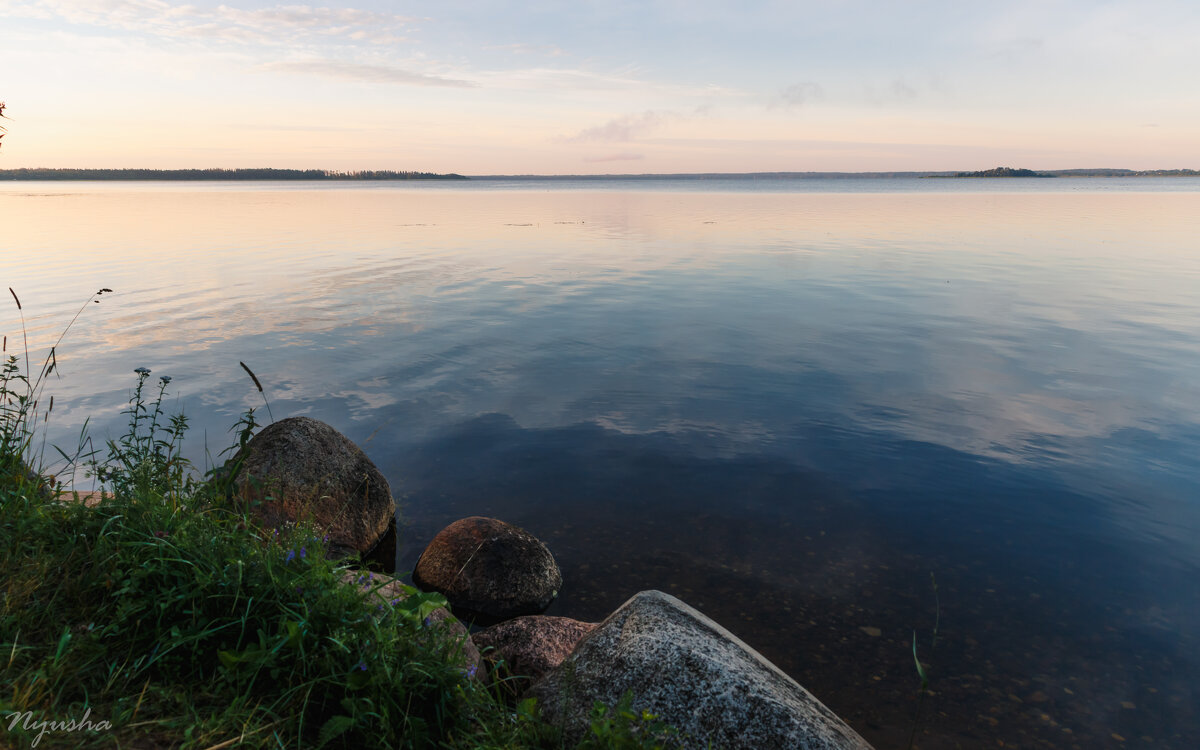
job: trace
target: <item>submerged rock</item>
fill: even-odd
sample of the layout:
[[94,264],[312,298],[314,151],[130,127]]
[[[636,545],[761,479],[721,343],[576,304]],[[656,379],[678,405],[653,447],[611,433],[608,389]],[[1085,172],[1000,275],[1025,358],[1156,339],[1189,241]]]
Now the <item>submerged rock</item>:
[[591,632],[598,625],[562,617],[534,615],[520,617],[500,623],[474,634],[471,639],[492,663],[503,659],[510,674],[527,682],[535,681],[560,664],[584,636]]
[[306,417],[291,417],[269,425],[251,439],[232,461],[243,461],[234,483],[235,495],[248,503],[251,511],[267,527],[278,527],[289,522],[312,521],[329,534],[332,548],[368,552],[385,533],[394,517],[395,505],[387,480],[359,447],[328,424]]
[[548,720],[562,727],[569,742],[577,741],[587,730],[594,701],[615,705],[626,691],[633,691],[633,709],[649,711],[687,736],[686,746],[736,748],[751,750],[869,750],[870,746],[835,714],[781,670],[715,622],[674,597],[656,590],[636,594],[592,631],[561,664],[530,689]]
[[499,520],[475,516],[456,521],[438,533],[423,552],[414,570],[413,579],[420,588],[441,592],[455,610],[501,620],[521,615],[537,614],[544,610],[556,596],[562,582],[561,572],[548,548],[528,531]]

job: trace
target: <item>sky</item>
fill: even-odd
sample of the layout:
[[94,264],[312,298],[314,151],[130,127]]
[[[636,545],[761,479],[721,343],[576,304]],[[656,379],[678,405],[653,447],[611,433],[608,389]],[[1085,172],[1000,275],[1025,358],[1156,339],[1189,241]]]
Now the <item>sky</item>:
[[451,0],[442,3],[360,0],[318,6],[238,0],[0,0],[0,95],[9,118],[0,167],[395,169],[482,175],[705,172],[970,170],[1004,166],[1044,169],[1111,167],[1142,169],[1200,168],[1200,3],[1195,0],[992,0],[790,0],[661,0],[543,1]]

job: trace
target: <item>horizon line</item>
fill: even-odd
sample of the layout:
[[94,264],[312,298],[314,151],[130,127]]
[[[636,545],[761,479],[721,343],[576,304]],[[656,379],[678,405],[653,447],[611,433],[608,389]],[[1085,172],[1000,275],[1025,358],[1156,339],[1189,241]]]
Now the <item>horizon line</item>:
[[[21,167],[17,168],[0,168],[0,179],[13,179],[28,173],[41,173],[65,181],[86,180],[88,177],[71,177],[61,174],[71,172],[128,177],[128,173],[139,172],[175,176],[175,181],[206,181],[201,175],[207,173],[215,177],[222,173],[269,173],[262,176],[242,174],[241,179],[269,180],[272,173],[287,175],[294,181],[351,180],[393,181],[451,179],[496,180],[581,180],[720,179],[890,178],[986,175],[990,171],[1010,168],[998,167],[987,170],[756,171],[750,172],[697,172],[544,174],[532,173],[471,175],[455,172],[435,172],[387,169],[339,170],[316,168],[235,167],[178,168],[112,167]],[[1200,176],[1200,170],[1185,168],[1163,169],[1134,169],[1122,167],[1085,167],[1061,169],[1025,170],[1040,175],[1069,176]],[[196,174],[195,178],[179,178],[180,174]],[[1013,176],[998,176],[1002,179],[1021,179]]]

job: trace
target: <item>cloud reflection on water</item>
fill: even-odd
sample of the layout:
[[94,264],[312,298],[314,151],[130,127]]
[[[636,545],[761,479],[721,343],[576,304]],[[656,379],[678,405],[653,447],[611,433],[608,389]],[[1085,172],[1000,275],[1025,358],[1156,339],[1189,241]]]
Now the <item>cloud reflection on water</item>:
[[[1021,192],[832,194],[391,187],[314,189],[73,186],[71,197],[0,192],[11,276],[27,307],[34,351],[47,347],[87,294],[104,285],[119,291],[85,314],[60,353],[52,440],[69,443],[88,414],[95,434],[119,428],[133,366],[173,375],[172,389],[215,455],[240,409],[261,404],[236,362],[248,361],[266,386],[275,414],[319,417],[361,442],[406,498],[405,514],[421,538],[452,514],[495,513],[518,522],[552,516],[572,525],[553,540],[582,586],[569,600],[602,611],[619,592],[610,579],[680,585],[689,600],[762,621],[745,627],[774,640],[798,627],[814,644],[827,642],[826,626],[857,634],[861,615],[909,624],[923,611],[910,583],[936,567],[987,654],[960,644],[965,664],[1021,663],[1030,642],[1062,672],[1104,660],[1103,645],[1132,669],[1142,653],[1185,661],[1182,639],[1200,619],[1191,574],[1199,567],[1200,407],[1200,257],[1194,251],[1198,193]],[[880,649],[881,672],[912,677],[906,651]],[[825,674],[774,641],[779,660],[798,674]],[[611,573],[583,567],[632,549]],[[20,326],[7,308],[1,323],[11,339]],[[831,686],[850,695],[871,685]],[[1100,640],[1075,642],[1080,627]]]

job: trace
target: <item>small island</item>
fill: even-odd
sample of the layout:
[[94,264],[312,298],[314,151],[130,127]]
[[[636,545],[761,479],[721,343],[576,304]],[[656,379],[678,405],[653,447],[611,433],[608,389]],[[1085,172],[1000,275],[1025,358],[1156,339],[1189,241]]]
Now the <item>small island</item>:
[[1052,178],[1057,175],[1037,172],[1028,169],[1004,167],[997,167],[988,170],[969,172],[960,172],[950,176],[954,178]]

